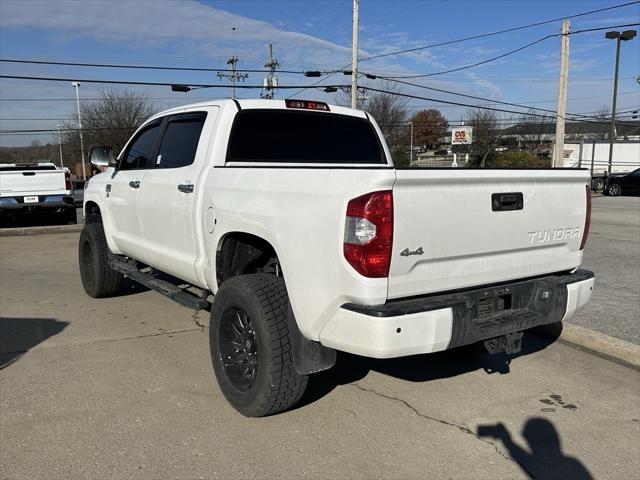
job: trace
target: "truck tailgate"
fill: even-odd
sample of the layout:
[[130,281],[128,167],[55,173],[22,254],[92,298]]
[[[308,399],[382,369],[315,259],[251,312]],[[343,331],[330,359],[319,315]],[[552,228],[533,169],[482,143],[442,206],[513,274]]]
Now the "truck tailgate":
[[571,269],[580,265],[582,257],[580,246],[585,225],[587,185],[590,179],[587,170],[538,170],[408,169],[397,171],[397,180],[393,187],[394,219],[393,254],[390,268],[388,298],[397,298],[495,283]]
[[65,172],[62,170],[35,170],[16,171],[8,171],[0,172],[0,195],[7,196],[27,194],[32,194],[60,193],[66,191],[65,182]]

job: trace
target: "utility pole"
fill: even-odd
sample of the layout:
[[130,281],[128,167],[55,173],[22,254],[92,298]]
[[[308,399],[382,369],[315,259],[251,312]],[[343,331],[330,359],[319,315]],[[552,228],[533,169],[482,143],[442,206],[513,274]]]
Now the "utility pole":
[[84,152],[83,133],[81,119],[81,113],[79,99],[79,92],[80,82],[72,82],[72,86],[75,87],[76,91],[77,110],[78,120],[80,139],[81,155],[82,167],[83,180],[86,180],[85,156]]
[[410,125],[410,166],[413,162],[413,149],[414,129],[414,124],[411,120]]
[[231,98],[234,99],[236,98],[236,84],[239,79],[243,81],[248,78],[248,74],[244,73],[236,73],[236,65],[238,61],[238,57],[233,56],[227,60],[226,64],[231,66],[231,73],[217,72],[217,76],[221,79],[226,78],[230,79],[232,84],[231,89]]
[[57,124],[58,137],[59,143],[59,147],[60,165],[62,169],[63,167],[63,157],[62,153],[61,134],[61,129],[60,131],[61,125],[59,124]]
[[351,108],[357,108],[358,92],[357,86],[358,64],[358,6],[359,0],[353,0],[353,34],[352,57],[352,70],[351,93]]
[[569,35],[570,23],[568,19],[564,19],[562,25],[562,40],[561,53],[560,76],[558,90],[555,142],[555,149],[553,157],[553,168],[562,167],[563,163],[564,151],[565,122],[568,79],[569,57]]
[[279,66],[279,62],[273,59],[272,44],[269,44],[269,61],[264,65],[269,71],[267,75],[264,80],[264,88],[265,92],[262,94],[262,98],[269,99],[274,99],[275,90],[277,87],[277,81],[276,70]]

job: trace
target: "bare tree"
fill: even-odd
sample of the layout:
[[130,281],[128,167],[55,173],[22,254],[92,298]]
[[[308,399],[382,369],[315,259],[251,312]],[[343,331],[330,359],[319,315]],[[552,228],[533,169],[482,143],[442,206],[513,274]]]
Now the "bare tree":
[[501,128],[499,124],[500,119],[496,112],[484,109],[471,109],[466,112],[465,120],[467,124],[473,128],[473,140],[469,162],[470,166],[479,167],[483,167],[491,164],[495,160],[496,154],[495,148],[505,128]]
[[546,143],[553,141],[555,130],[555,119],[549,115],[540,116],[537,111],[532,109],[520,115],[518,127],[517,125],[518,136],[522,146],[528,151],[534,154],[539,155],[545,149]]
[[605,105],[601,105],[594,114],[595,119],[601,123],[592,125],[592,129],[596,130],[597,128],[598,132],[591,132],[584,135],[584,140],[592,141],[603,140],[608,140],[610,131],[609,125],[611,121],[611,112],[610,108]]
[[[402,89],[395,83],[383,81],[379,89],[389,93],[379,92],[372,92],[367,96],[359,96],[358,107],[368,112],[376,121],[380,127],[391,152],[395,165],[408,165],[409,161],[408,149],[409,145],[409,130],[407,121],[408,111],[406,107],[408,99],[402,96]],[[350,94],[343,92],[336,97],[336,103],[343,105],[350,105]]]
[[[101,100],[93,103],[84,103],[81,108],[84,142],[86,153],[94,146],[104,145],[113,147],[115,154],[119,153],[135,130],[148,118],[155,112],[155,108],[144,93],[123,89],[106,89],[101,92]],[[77,153],[76,159],[80,160],[80,148],[79,133],[77,129],[77,117],[73,115],[65,124],[65,128],[69,129],[65,136],[66,149]]]

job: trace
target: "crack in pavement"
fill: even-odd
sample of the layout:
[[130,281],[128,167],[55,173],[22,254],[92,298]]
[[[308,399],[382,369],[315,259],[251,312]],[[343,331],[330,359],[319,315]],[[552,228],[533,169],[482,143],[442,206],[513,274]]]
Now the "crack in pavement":
[[465,426],[423,414],[416,408],[404,399],[397,397],[386,395],[373,389],[366,388],[356,383],[351,383],[346,385],[355,387],[360,390],[365,392],[372,393],[383,398],[401,403],[416,415],[427,420],[433,421],[449,427],[453,427],[464,433],[472,436],[482,442],[491,445],[497,453],[505,459],[517,465],[525,471],[525,472],[530,478],[535,480],[534,476],[525,466],[520,464],[511,457],[503,453],[494,443],[479,436],[472,430]]
[[194,310],[194,312],[192,318],[197,327],[199,327],[200,330],[203,331],[207,328],[207,325],[200,322],[198,318],[199,312],[199,310]]

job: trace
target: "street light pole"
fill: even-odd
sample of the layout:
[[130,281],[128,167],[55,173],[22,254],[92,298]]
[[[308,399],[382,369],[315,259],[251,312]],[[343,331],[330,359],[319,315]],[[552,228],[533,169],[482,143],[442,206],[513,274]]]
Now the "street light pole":
[[83,180],[86,180],[85,157],[84,150],[83,133],[81,119],[81,113],[79,99],[79,92],[80,82],[72,82],[72,86],[76,88],[76,95],[77,111],[80,140],[81,154],[82,168]]
[[60,165],[62,169],[63,167],[63,159],[62,152],[61,137],[61,133],[60,129],[61,125],[59,124],[57,124],[58,136],[59,143],[59,147]]
[[621,41],[627,41],[633,39],[637,33],[635,30],[627,30],[622,32],[612,31],[606,33],[604,38],[616,40],[616,53],[615,68],[614,81],[612,105],[610,130],[609,137],[610,142],[609,149],[608,170],[608,174],[610,177],[612,171],[613,151],[614,142],[616,137],[615,121],[617,97],[617,93],[619,70],[619,62]]

